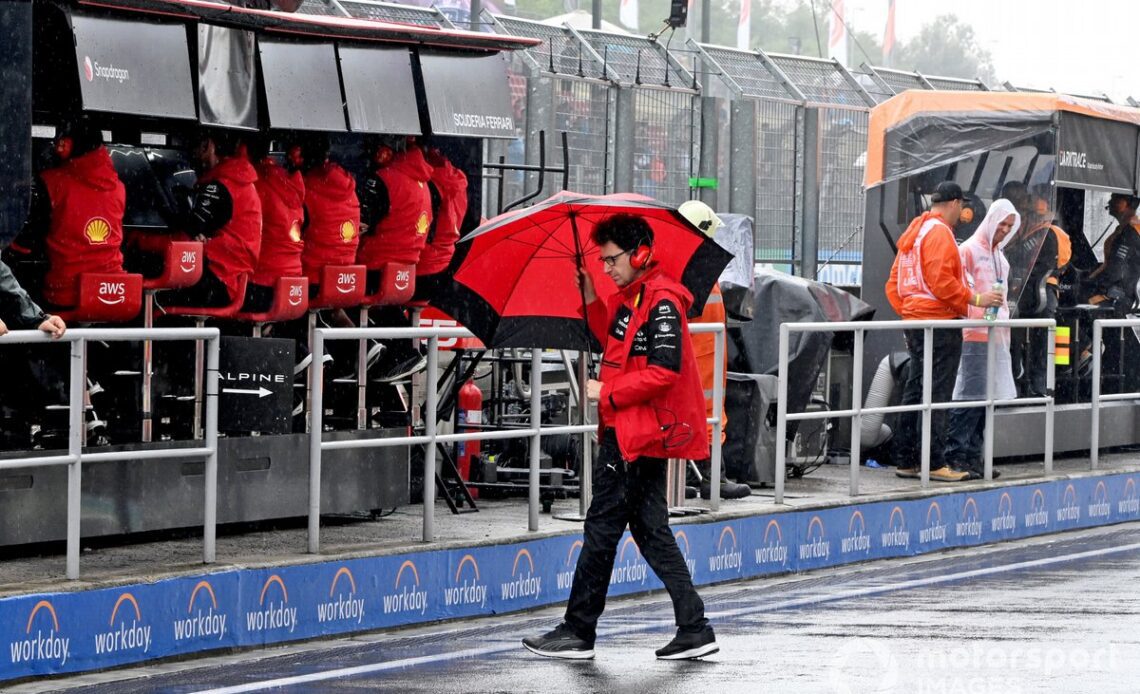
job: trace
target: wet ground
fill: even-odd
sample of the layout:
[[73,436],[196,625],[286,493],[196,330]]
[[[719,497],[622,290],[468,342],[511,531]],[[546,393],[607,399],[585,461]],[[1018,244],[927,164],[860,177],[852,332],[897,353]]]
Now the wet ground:
[[13,692],[75,691],[106,693],[287,691],[292,692],[652,692],[690,694],[698,692],[895,693],[996,692],[1137,692],[1140,683],[1140,523],[908,559],[886,561],[783,578],[750,581],[702,589],[722,652],[699,662],[656,662],[652,652],[672,636],[672,612],[664,593],[613,602],[601,621],[596,661],[570,662],[543,659],[522,650],[521,637],[549,628],[559,620],[560,608],[182,662],[20,685]]

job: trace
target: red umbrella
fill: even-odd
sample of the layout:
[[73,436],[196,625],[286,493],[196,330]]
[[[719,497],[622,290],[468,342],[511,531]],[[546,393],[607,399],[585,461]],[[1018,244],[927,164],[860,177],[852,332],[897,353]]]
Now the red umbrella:
[[654,229],[655,260],[666,274],[682,282],[694,297],[693,315],[699,314],[715,281],[733,257],[669,206],[643,196],[628,194],[597,196],[562,192],[532,207],[500,215],[464,237],[457,245],[451,267],[452,281],[432,303],[468,328],[489,347],[522,347],[580,349],[584,347],[600,348],[585,328],[583,299],[577,283],[577,267],[583,263],[592,276],[597,293],[603,300],[618,289],[603,270],[600,252],[590,237],[596,224],[617,213],[641,215]]

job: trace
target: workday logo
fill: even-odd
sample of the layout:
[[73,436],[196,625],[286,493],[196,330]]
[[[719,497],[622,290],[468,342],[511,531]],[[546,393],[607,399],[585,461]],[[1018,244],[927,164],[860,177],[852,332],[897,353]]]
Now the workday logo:
[[1102,480],[1097,483],[1092,500],[1087,509],[1087,514],[1089,518],[1108,518],[1111,511],[1107,496],[1107,489],[1104,481]]
[[1140,514],[1140,498],[1137,497],[1136,487],[1134,479],[1130,477],[1125,484],[1122,498],[1118,503],[1118,513],[1122,515],[1135,515]]
[[[297,608],[289,606],[288,592],[285,584],[279,575],[273,574],[265,582],[260,592],[258,609],[245,612],[247,632],[259,632],[283,630],[293,633],[297,625]],[[274,595],[279,598],[274,602]]]
[[696,561],[690,558],[691,548],[686,532],[682,529],[677,531],[673,536],[682,554],[685,563],[691,576],[695,575],[696,565]]
[[644,583],[647,577],[647,565],[641,560],[640,551],[632,537],[627,537],[623,543],[618,558],[619,564],[615,566],[611,573],[610,585],[618,585],[633,583]]
[[112,654],[129,651],[148,653],[152,642],[152,627],[143,623],[140,607],[134,596],[128,591],[119,596],[111,612],[108,630],[94,635],[96,655]]
[[994,518],[991,519],[991,530],[994,532],[1008,532],[1016,529],[1016,518],[1013,513],[1013,505],[1012,498],[1008,492],[1003,492],[1000,497],[997,512]]
[[973,497],[968,497],[965,502],[959,519],[955,526],[955,538],[965,538],[980,539],[982,532],[982,524],[979,518],[977,503]]
[[1049,517],[1044,492],[1039,488],[1034,490],[1031,500],[1030,510],[1024,514],[1023,521],[1026,528],[1043,528],[1048,525]]
[[421,615],[425,613],[428,602],[428,595],[426,591],[421,589],[421,580],[415,563],[411,560],[405,560],[401,565],[398,571],[391,591],[382,596],[382,610],[384,614],[404,614],[417,612]]
[[767,523],[762,540],[762,546],[755,550],[755,562],[761,566],[771,565],[786,566],[788,555],[788,546],[784,543],[781,527],[777,519],[771,519]]
[[943,521],[940,504],[936,500],[932,500],[927,508],[925,527],[919,531],[919,540],[920,544],[924,545],[937,542],[940,543],[945,543],[947,536],[947,526]]
[[342,566],[336,571],[329,587],[328,599],[317,604],[317,615],[318,623],[339,622],[350,622],[361,623],[365,610],[365,599],[357,596],[357,588],[354,577],[350,569]]
[[209,581],[201,580],[195,586],[191,593],[187,609],[187,617],[174,621],[174,637],[176,642],[190,639],[215,638],[220,641],[226,633],[227,615],[218,611],[218,602],[214,591]]
[[910,533],[906,526],[905,513],[901,506],[895,506],[890,513],[887,530],[882,533],[882,546],[885,548],[909,548]]
[[576,569],[576,559],[583,545],[582,540],[574,540],[568,551],[564,562],[556,576],[556,584],[559,591],[565,591],[570,590],[572,586],[574,573]]
[[59,621],[54,607],[48,600],[40,600],[34,606],[30,613],[26,624],[25,637],[9,643],[11,663],[15,664],[26,663],[50,663],[61,667],[65,665],[70,655],[70,638],[62,636]]
[[738,572],[742,567],[742,553],[739,549],[737,538],[735,532],[731,526],[726,525],[721,532],[718,540],[716,553],[710,556],[708,561],[710,572],[714,574],[726,572]]
[[852,513],[848,525],[847,535],[841,539],[840,544],[841,555],[846,555],[854,553],[869,553],[871,546],[871,539],[866,530],[865,518],[861,510],[856,509]]
[[534,561],[528,549],[522,547],[516,554],[512,567],[511,578],[507,581],[501,584],[501,596],[504,601],[522,598],[533,598],[537,600],[541,593],[541,577],[536,575]]
[[1077,501],[1076,491],[1072,483],[1066,485],[1060,506],[1056,511],[1055,516],[1058,523],[1076,522],[1081,520],[1081,509]]
[[826,536],[824,523],[820,516],[813,515],[808,525],[805,541],[799,545],[799,560],[826,559],[830,557],[830,543]]
[[481,579],[478,563],[474,556],[466,553],[461,559],[457,567],[450,586],[444,588],[444,606],[451,607],[477,605],[485,608],[488,591],[488,587]]

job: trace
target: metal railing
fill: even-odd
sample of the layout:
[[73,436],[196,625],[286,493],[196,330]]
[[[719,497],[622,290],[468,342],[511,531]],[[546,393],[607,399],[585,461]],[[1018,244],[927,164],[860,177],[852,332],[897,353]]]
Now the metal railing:
[[[858,495],[860,460],[862,415],[921,412],[921,485],[929,486],[932,410],[986,407],[984,434],[984,478],[992,481],[994,408],[998,405],[1045,405],[1045,434],[1044,473],[1052,475],[1053,451],[1055,361],[1054,342],[1056,322],[1050,319],[991,320],[957,320],[785,323],[780,325],[779,345],[775,483],[775,503],[783,504],[787,451],[787,422],[838,417],[851,417],[850,496]],[[995,400],[993,394],[996,342],[987,338],[986,400],[932,402],[933,334],[934,329],[958,329],[985,328],[988,338],[994,328],[1046,328],[1049,332],[1047,360],[1047,395],[1043,397]],[[852,399],[853,406],[850,410],[788,413],[787,404],[790,332],[854,332]],[[863,352],[865,333],[869,331],[920,330],[924,331],[923,396],[920,404],[864,408],[862,400]]]
[[1102,403],[1115,401],[1140,400],[1140,392],[1101,394],[1103,329],[1108,328],[1140,328],[1140,319],[1098,319],[1093,321],[1093,332],[1091,348],[1092,354],[1092,370],[1090,426],[1090,455],[1091,469],[1096,470],[1099,466],[1100,430],[1100,412]]
[[[541,437],[555,435],[588,435],[598,430],[594,424],[548,426],[541,425],[542,368],[542,350],[534,349],[531,355],[530,420],[528,428],[520,429],[439,434],[438,426],[439,339],[475,337],[465,328],[323,328],[315,330],[310,350],[313,356],[309,374],[312,393],[309,434],[310,474],[309,478],[308,553],[320,552],[321,472],[323,451],[333,450],[424,445],[423,506],[422,541],[435,541],[436,444],[475,441],[529,438],[528,515],[528,531],[539,530]],[[384,438],[325,441],[323,435],[323,358],[326,340],[409,340],[427,338],[426,397],[423,434]],[[722,413],[725,337],[724,324],[690,324],[691,333],[712,333],[716,335],[714,360],[714,416],[706,421],[713,426],[711,457],[711,509],[718,510],[721,473],[721,449],[720,442]],[[590,474],[580,476],[583,518],[589,503]],[[584,388],[584,383],[579,382],[579,398]]]
[[[0,461],[0,471],[62,465],[68,465],[66,526],[66,578],[73,580],[78,579],[81,530],[82,465],[86,463],[203,458],[205,462],[204,481],[203,563],[214,563],[216,555],[218,377],[220,338],[217,328],[167,328],[115,329],[70,329],[57,341],[70,344],[69,373],[69,392],[68,451],[66,455],[45,455]],[[86,343],[91,340],[120,342],[150,340],[164,341],[197,340],[207,341],[206,380],[206,422],[202,446],[190,448],[173,448],[142,451],[83,452],[86,381]],[[57,342],[39,330],[12,331],[0,337],[0,345],[47,343]]]

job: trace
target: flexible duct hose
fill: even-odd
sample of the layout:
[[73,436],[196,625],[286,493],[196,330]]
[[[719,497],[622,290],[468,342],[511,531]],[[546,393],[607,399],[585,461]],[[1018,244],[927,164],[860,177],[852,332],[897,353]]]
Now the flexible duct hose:
[[[864,408],[874,408],[886,406],[890,400],[895,386],[890,364],[890,355],[886,355],[881,361],[874,376],[864,404]],[[861,447],[864,451],[880,445],[889,439],[892,433],[890,427],[884,423],[885,414],[862,415],[861,426]]]

